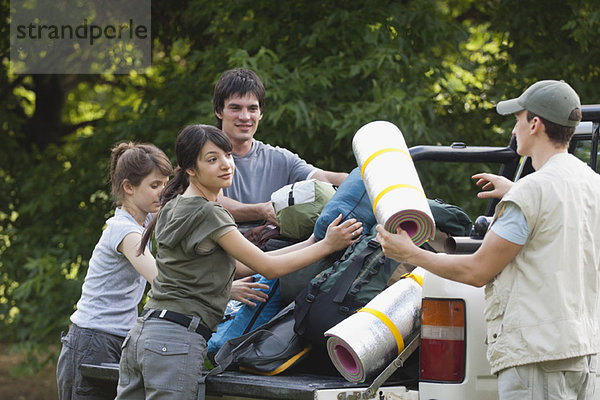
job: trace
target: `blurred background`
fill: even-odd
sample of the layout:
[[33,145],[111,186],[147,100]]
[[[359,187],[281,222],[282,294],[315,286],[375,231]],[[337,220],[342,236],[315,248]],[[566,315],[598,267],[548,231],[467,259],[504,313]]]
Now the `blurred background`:
[[[152,66],[140,73],[83,75],[51,74],[28,75],[10,73],[9,0],[0,0],[0,60],[0,340],[3,349],[13,349],[21,358],[11,370],[16,374],[31,373],[56,361],[60,332],[68,329],[69,319],[79,295],[88,260],[106,219],[114,212],[107,182],[110,148],[119,141],[153,142],[173,158],[174,141],[180,129],[188,123],[215,123],[211,102],[213,86],[221,72],[234,67],[252,68],[262,79],[266,88],[265,112],[256,137],[265,142],[286,147],[320,168],[348,172],[356,166],[351,147],[352,136],[361,126],[374,120],[388,120],[399,126],[409,147],[425,144],[507,145],[515,119],[498,116],[493,108],[497,101],[518,95],[529,85],[539,79],[563,79],[575,88],[584,104],[600,103],[600,1],[591,0],[375,0],[325,1],[203,0],[151,1]],[[469,176],[489,166],[417,165],[428,198],[440,198],[464,208],[473,220],[482,213],[486,204],[475,197],[477,190]]]

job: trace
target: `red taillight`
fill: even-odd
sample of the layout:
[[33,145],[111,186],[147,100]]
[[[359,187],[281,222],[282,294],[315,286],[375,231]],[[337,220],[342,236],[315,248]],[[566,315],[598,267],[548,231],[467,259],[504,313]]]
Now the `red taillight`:
[[422,308],[421,342],[420,349],[420,380],[429,381],[458,383],[464,381],[465,369],[465,306],[463,300],[451,300],[423,299]]

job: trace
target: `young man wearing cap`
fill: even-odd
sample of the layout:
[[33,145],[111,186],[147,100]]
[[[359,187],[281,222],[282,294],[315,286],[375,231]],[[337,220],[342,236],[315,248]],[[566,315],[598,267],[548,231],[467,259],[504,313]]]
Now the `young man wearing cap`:
[[348,174],[321,170],[307,163],[295,154],[284,148],[270,146],[253,138],[263,115],[265,95],[265,89],[259,77],[251,70],[239,68],[223,72],[214,88],[213,108],[217,121],[217,125],[228,136],[232,143],[236,169],[232,185],[224,190],[219,200],[231,213],[237,222],[264,220],[274,225],[278,225],[274,210],[270,200],[272,193],[285,185],[313,178],[339,186]]
[[581,117],[580,100],[575,91],[565,82],[548,80],[534,83],[520,97],[498,103],[497,110],[501,115],[515,114],[516,122],[512,134],[516,136],[518,154],[530,157],[536,171],[515,183],[495,175],[482,173],[473,176],[485,191],[478,194],[480,198],[502,198],[496,209],[494,220],[479,249],[472,255],[446,255],[427,252],[415,246],[404,231],[393,234],[378,227],[378,237],[386,256],[421,266],[442,277],[476,286],[485,286],[488,357],[493,373],[498,374],[499,399],[593,399],[595,389],[597,354],[600,348],[600,334],[598,318],[600,251],[600,176],[584,163],[568,152],[568,144]]

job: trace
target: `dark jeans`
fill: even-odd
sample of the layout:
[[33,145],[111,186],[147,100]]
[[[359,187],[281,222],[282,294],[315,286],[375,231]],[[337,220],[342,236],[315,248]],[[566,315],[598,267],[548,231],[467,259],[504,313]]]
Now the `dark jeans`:
[[81,364],[91,364],[98,365],[102,363],[118,363],[121,355],[121,348],[124,338],[122,337],[91,329],[82,328],[72,324],[67,334],[63,334],[61,339],[62,347],[57,366],[57,381],[59,400],[74,400],[78,399],[95,400],[114,399],[116,395],[116,383],[107,381],[83,377],[80,368]]

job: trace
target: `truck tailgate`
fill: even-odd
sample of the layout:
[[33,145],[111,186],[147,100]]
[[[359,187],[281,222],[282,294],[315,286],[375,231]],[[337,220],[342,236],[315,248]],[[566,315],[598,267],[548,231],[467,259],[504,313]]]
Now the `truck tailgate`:
[[[263,376],[235,371],[226,371],[220,374],[208,377],[206,383],[206,400],[217,399],[225,400],[244,399],[281,399],[300,400],[307,399],[336,400],[360,398],[360,394],[368,388],[370,382],[362,384],[350,383],[340,376],[334,376],[303,374],[295,374],[271,376]],[[118,364],[110,364],[94,365],[84,364],[81,368],[83,376],[104,380],[108,384],[116,385],[119,370]],[[392,379],[379,389],[379,398],[384,398],[402,400],[418,400],[418,392],[410,391],[402,384],[407,382]]]
[[[348,382],[344,378],[319,375],[299,374],[271,376],[261,376],[232,371],[227,371],[216,376],[207,378],[207,395],[220,396],[227,396],[219,398],[230,398],[229,396],[241,398],[274,399],[350,399],[353,393],[363,392],[370,384],[356,384]],[[392,390],[399,393],[409,393],[405,387],[396,382],[391,386],[386,386],[381,389],[387,391]]]

